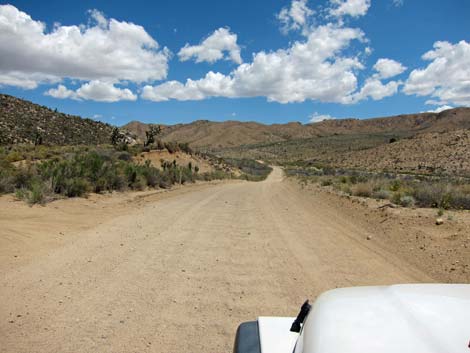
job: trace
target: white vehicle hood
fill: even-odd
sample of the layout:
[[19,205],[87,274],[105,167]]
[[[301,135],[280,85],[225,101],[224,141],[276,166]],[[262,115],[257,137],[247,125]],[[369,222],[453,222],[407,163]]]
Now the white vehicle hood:
[[292,353],[299,335],[298,333],[290,332],[290,328],[296,317],[258,317],[258,325],[260,340],[261,353]]
[[[470,339],[470,285],[458,285],[421,284],[417,285],[399,285],[379,287],[358,287],[332,290],[321,295],[314,304],[307,318],[295,349],[295,353],[464,353],[470,353],[469,343]],[[272,353],[263,350],[262,353]]]

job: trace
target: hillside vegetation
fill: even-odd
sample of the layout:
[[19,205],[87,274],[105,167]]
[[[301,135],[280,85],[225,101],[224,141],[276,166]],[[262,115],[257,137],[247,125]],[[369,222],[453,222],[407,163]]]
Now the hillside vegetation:
[[110,143],[110,138],[113,128],[111,125],[89,119],[79,117],[61,113],[46,107],[42,106],[8,95],[0,94],[0,145],[4,145],[24,143],[29,144],[62,145],[93,145]]

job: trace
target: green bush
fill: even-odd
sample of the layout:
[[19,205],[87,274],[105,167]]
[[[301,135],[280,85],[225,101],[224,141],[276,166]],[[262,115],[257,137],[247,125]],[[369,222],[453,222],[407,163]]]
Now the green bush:
[[401,206],[408,207],[412,207],[414,206],[416,201],[415,200],[412,196],[405,195],[400,198],[399,203]]
[[29,187],[24,187],[16,190],[16,197],[25,201],[30,205],[37,204],[42,204],[46,202],[46,198],[47,192],[45,185],[41,181],[37,180],[32,180],[28,186]]
[[392,194],[391,193],[389,190],[381,189],[380,189],[373,192],[372,196],[377,199],[390,199]]
[[402,186],[402,182],[400,180],[396,179],[395,180],[394,179],[390,185],[389,189],[394,192],[398,191],[401,187]]
[[79,197],[84,195],[89,191],[90,187],[88,181],[83,178],[76,177],[71,179],[66,180],[65,184],[64,193],[67,197]]
[[3,173],[3,171],[0,171],[0,194],[10,193],[14,191],[15,189],[15,180],[13,176],[6,173]]
[[17,151],[11,151],[6,157],[6,161],[9,162],[15,162],[20,161],[24,159],[24,156],[20,153]]
[[[48,147],[44,146],[30,147],[24,146],[18,154],[24,153],[33,159],[38,151],[43,155],[51,155],[48,159],[15,167],[7,158],[12,150],[0,149],[0,193],[16,192],[17,196],[31,204],[45,202],[54,194],[66,197],[74,197],[83,196],[90,192],[98,193],[124,189],[143,190],[148,187],[155,188],[168,188],[177,183],[183,184],[193,182],[197,179],[219,179],[230,177],[228,173],[219,171],[205,175],[199,175],[199,168],[189,164],[185,166],[178,165],[176,161],[162,163],[162,170],[152,166],[150,161],[140,164],[134,162],[131,153],[140,153],[142,149],[132,146],[130,151],[119,151],[111,146],[100,148],[91,148],[86,146]],[[178,144],[172,142],[170,148],[179,149]],[[183,145],[185,149],[190,147]]]

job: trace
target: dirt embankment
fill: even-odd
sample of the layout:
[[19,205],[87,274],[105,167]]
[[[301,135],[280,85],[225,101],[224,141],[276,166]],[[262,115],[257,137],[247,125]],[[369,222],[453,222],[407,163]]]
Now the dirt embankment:
[[[231,352],[236,327],[241,321],[252,320],[261,315],[294,315],[305,298],[313,299],[322,291],[337,287],[467,279],[458,265],[452,272],[442,271],[444,257],[422,262],[420,245],[443,238],[442,247],[454,244],[446,235],[459,228],[457,239],[468,236],[468,221],[457,217],[455,223],[449,222],[432,234],[425,224],[413,219],[416,229],[421,229],[427,240],[416,238],[401,214],[393,215],[396,210],[372,211],[351,201],[311,189],[306,190],[284,179],[281,169],[276,168],[266,181],[257,183],[239,181],[181,188],[171,192],[133,197],[120,195],[121,200],[107,197],[58,201],[43,207],[30,208],[9,198],[0,198],[0,261],[2,300],[0,304],[0,352],[192,352]],[[390,227],[388,233],[380,234],[382,227]]]
[[148,160],[152,163],[152,165],[158,168],[162,168],[162,161],[171,163],[174,161],[181,166],[188,166],[188,164],[191,164],[193,168],[198,167],[199,172],[202,173],[211,172],[215,170],[214,166],[210,162],[209,160],[197,155],[192,155],[179,151],[171,153],[166,150],[158,151],[143,152],[134,158],[135,161],[142,163]]

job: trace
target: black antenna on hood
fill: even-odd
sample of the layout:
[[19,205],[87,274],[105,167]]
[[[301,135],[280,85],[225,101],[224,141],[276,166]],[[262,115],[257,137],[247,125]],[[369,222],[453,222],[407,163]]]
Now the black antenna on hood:
[[304,321],[308,314],[311,308],[311,305],[310,305],[308,300],[306,300],[302,306],[298,315],[297,316],[290,329],[291,332],[295,332],[299,333],[301,329],[301,325]]

